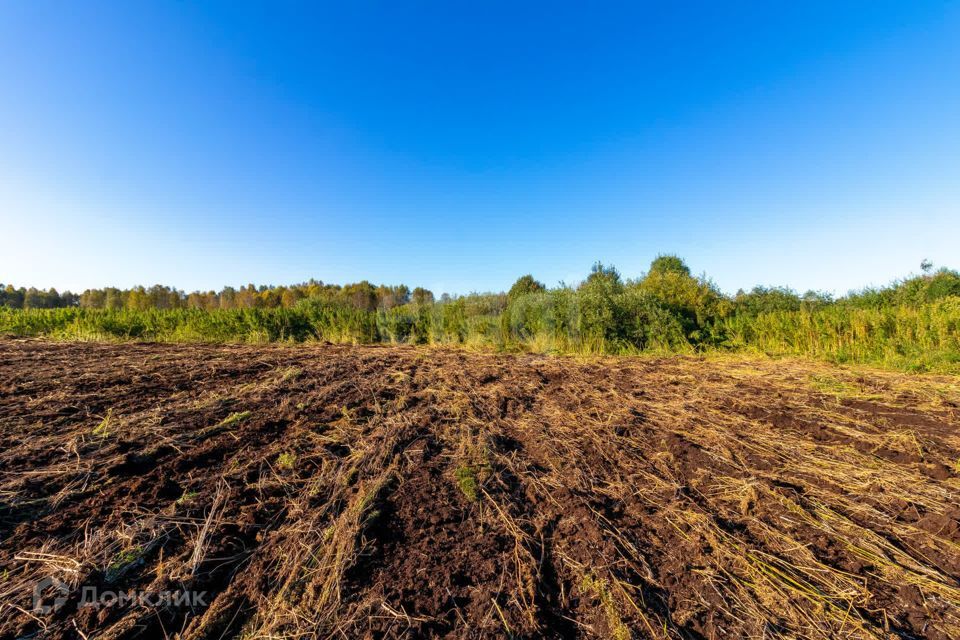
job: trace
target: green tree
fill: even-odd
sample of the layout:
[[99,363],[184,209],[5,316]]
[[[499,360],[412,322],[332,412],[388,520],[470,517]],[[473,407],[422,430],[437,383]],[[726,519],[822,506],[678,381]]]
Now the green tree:
[[23,302],[23,309],[34,309],[43,308],[44,304],[44,299],[42,293],[33,286],[26,290]]
[[420,287],[416,287],[412,293],[412,302],[419,306],[429,305],[434,303],[434,295],[430,290]]
[[105,290],[104,303],[104,308],[114,310],[123,309],[126,305],[127,294],[118,288],[110,287]]
[[531,275],[528,274],[519,278],[512,286],[507,295],[508,301],[512,301],[521,296],[545,291],[546,288],[544,284],[538,281]]
[[690,276],[691,272],[689,268],[681,258],[675,255],[669,254],[660,254],[652,262],[650,266],[649,273],[654,274],[676,273],[685,276]]
[[597,293],[603,292],[608,295],[622,292],[624,285],[620,274],[616,268],[612,266],[606,266],[598,261],[593,266],[590,273],[585,282],[581,284],[580,289],[585,289]]
[[689,338],[694,342],[701,342],[709,339],[711,329],[717,320],[725,317],[731,313],[734,304],[706,277],[694,278],[683,260],[675,256],[657,256],[651,264],[650,270],[635,286],[663,303],[669,310],[682,318]]
[[87,289],[80,295],[80,306],[86,308],[101,309],[106,307],[106,293],[104,290],[94,289]]
[[347,285],[343,288],[342,293],[344,300],[356,309],[366,311],[375,311],[378,303],[376,290],[370,282],[365,280],[358,283]]

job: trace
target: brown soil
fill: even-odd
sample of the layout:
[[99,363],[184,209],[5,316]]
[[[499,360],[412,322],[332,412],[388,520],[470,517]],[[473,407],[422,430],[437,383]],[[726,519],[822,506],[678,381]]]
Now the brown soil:
[[[960,384],[956,379],[864,371],[796,361],[609,358],[584,360],[524,355],[494,355],[412,347],[121,345],[0,339],[0,635],[59,637],[580,638],[960,638]],[[206,592],[202,602],[84,604],[83,588],[122,592]],[[40,591],[43,605],[64,594],[63,605],[45,614],[34,610],[34,585],[47,576],[64,583]]]

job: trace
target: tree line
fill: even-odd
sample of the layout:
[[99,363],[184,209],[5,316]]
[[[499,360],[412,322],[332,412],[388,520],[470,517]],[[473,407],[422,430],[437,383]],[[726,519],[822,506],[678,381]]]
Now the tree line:
[[324,341],[343,343],[450,344],[504,351],[524,350],[542,353],[629,354],[644,352],[687,353],[718,351],[745,351],[824,358],[838,362],[860,362],[905,369],[960,373],[960,273],[947,269],[934,270],[927,264],[921,273],[880,288],[863,289],[838,298],[811,290],[801,294],[784,287],[759,287],[727,296],[707,276],[694,276],[682,259],[670,255],[657,257],[644,275],[625,279],[614,267],[597,263],[581,283],[549,287],[530,275],[521,276],[507,292],[438,297],[426,289],[358,283],[341,286],[314,281],[286,287],[245,287],[187,294],[165,286],[88,290],[78,295],[0,286],[0,334],[77,339],[231,342]]
[[811,290],[801,294],[785,287],[758,287],[726,296],[706,275],[695,276],[677,256],[658,256],[642,276],[626,279],[612,266],[596,263],[582,283],[549,287],[530,275],[521,276],[507,292],[438,297],[426,289],[359,283],[340,286],[314,281],[286,287],[245,287],[187,294],[167,286],[89,289],[78,295],[0,286],[0,334],[80,339],[228,342],[323,341],[342,343],[451,344],[504,351],[524,350],[541,353],[628,354],[644,352],[691,353],[741,351],[823,358],[839,362],[861,362],[903,369],[960,373],[960,273],[947,269],[933,270],[928,264],[922,273],[879,288],[863,289],[838,298]]
[[315,280],[293,285],[225,287],[219,291],[195,291],[190,293],[159,284],[148,287],[88,289],[79,294],[0,284],[0,307],[23,309],[79,308],[120,310],[181,309],[219,310],[293,308],[305,300],[344,306],[363,311],[385,311],[411,304],[418,306],[448,303],[461,298],[482,313],[499,313],[506,309],[509,302],[526,295],[551,291],[578,291],[608,299],[624,292],[643,293],[702,327],[711,321],[739,314],[754,315],[778,311],[796,311],[834,305],[868,308],[903,305],[917,305],[960,294],[960,273],[945,268],[935,271],[927,260],[921,263],[923,273],[880,288],[865,288],[835,299],[829,294],[811,291],[801,294],[787,287],[755,287],[749,291],[740,290],[732,296],[724,295],[706,275],[695,277],[682,259],[673,255],[660,255],[652,262],[648,271],[635,279],[624,279],[614,267],[596,263],[585,280],[574,287],[563,283],[552,289],[530,275],[521,276],[506,293],[473,293],[466,296],[441,295],[438,300],[430,290],[420,287],[411,289],[405,285],[375,285],[367,281],[343,285],[330,284]]
[[293,308],[300,300],[313,299],[348,305],[363,310],[389,309],[409,303],[428,304],[435,302],[431,291],[419,287],[411,289],[405,285],[374,285],[366,281],[341,286],[312,280],[305,283],[286,286],[258,286],[251,284],[238,288],[228,286],[218,291],[197,291],[190,293],[171,287],[157,284],[150,287],[139,286],[128,289],[110,287],[86,290],[78,295],[70,292],[58,293],[56,289],[42,290],[0,284],[0,306],[12,309],[44,309],[76,307],[89,309],[134,310],[161,309],[188,309],[217,310],[271,308]]

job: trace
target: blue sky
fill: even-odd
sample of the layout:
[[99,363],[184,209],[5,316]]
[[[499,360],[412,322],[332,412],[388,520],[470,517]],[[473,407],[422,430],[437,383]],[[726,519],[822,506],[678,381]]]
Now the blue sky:
[[63,2],[33,1],[0,3],[0,282],[78,290],[94,286],[166,283],[188,290],[254,283],[374,281],[428,286],[438,293],[504,289],[527,271],[549,284],[581,280],[595,260],[613,263],[627,276],[639,275],[659,252],[677,253],[727,291],[768,283],[840,292],[917,272],[921,259],[960,268],[960,4],[926,2],[664,3],[369,2],[311,3]]

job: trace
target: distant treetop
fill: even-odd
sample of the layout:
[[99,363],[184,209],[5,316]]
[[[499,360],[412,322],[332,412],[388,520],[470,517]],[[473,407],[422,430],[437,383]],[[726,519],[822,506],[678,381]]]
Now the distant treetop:
[[508,293],[508,299],[513,300],[520,296],[544,291],[546,288],[544,284],[538,281],[531,275],[528,274],[518,278],[511,288]]
[[666,273],[679,273],[679,274],[688,276],[692,273],[689,268],[681,258],[675,255],[667,254],[662,254],[652,261],[649,272],[661,274]]

